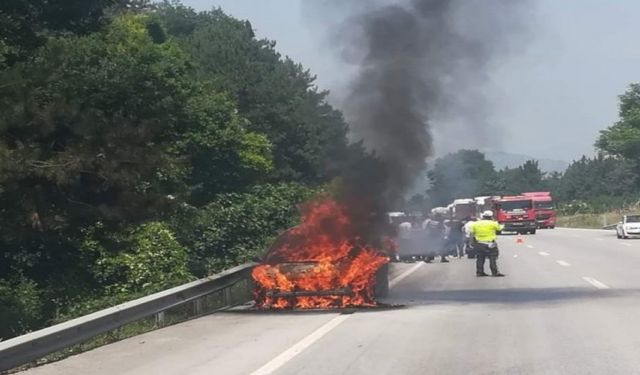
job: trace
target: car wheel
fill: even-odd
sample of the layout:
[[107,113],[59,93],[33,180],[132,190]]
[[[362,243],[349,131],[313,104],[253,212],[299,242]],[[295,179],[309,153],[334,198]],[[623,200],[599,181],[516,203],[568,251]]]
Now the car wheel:
[[618,231],[616,231],[616,235],[618,239],[621,239],[622,237]]
[[534,229],[529,232],[533,235],[537,234],[536,233],[536,229]]

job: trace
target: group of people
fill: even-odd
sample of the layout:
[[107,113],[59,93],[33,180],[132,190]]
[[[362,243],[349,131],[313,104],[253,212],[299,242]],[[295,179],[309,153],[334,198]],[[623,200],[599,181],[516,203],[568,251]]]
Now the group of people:
[[[498,271],[497,260],[499,253],[497,242],[497,235],[503,228],[498,222],[493,221],[493,211],[485,211],[482,215],[480,220],[470,217],[463,220],[451,219],[447,220],[443,216],[436,213],[431,215],[421,223],[417,220],[399,223],[399,239],[401,248],[412,248],[416,254],[422,252],[422,259],[428,263],[433,262],[436,257],[440,257],[440,262],[449,263],[448,256],[461,258],[466,255],[470,258],[476,258],[476,273],[477,277],[489,276],[484,270],[485,261],[489,258],[491,276],[498,277],[505,276]],[[417,246],[421,251],[415,251]]]

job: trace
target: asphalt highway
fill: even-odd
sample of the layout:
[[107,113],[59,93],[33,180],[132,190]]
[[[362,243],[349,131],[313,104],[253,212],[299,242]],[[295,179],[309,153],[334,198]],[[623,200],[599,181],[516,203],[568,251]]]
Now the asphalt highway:
[[524,243],[516,243],[517,236],[501,235],[499,265],[506,278],[476,278],[473,260],[455,259],[445,264],[404,263],[392,265],[392,288],[390,297],[384,302],[403,306],[368,311],[263,313],[240,311],[215,314],[138,336],[51,364],[26,371],[26,375],[79,374],[249,374],[253,375],[284,374],[598,374],[640,374],[640,240],[618,240],[613,231],[556,229],[539,231],[536,235],[523,236]]

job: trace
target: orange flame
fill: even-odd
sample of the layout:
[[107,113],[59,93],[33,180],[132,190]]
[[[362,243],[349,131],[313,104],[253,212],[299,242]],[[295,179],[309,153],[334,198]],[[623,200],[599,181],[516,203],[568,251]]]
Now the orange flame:
[[256,283],[255,299],[257,308],[290,308],[308,309],[315,308],[333,308],[377,305],[374,296],[375,274],[389,260],[381,251],[362,244],[354,229],[345,207],[332,199],[325,199],[320,201],[311,202],[306,208],[300,225],[284,233],[272,247],[261,265],[254,268],[252,275]]

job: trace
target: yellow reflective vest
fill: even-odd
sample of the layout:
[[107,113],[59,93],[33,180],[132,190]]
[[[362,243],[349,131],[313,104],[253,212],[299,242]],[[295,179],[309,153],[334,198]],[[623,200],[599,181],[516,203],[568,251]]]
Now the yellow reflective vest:
[[497,232],[503,230],[504,226],[495,221],[491,220],[481,220],[474,222],[471,226],[471,232],[474,236],[475,240],[479,242],[489,242],[497,240]]

